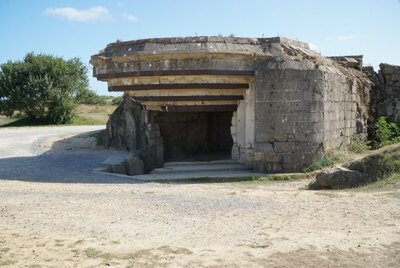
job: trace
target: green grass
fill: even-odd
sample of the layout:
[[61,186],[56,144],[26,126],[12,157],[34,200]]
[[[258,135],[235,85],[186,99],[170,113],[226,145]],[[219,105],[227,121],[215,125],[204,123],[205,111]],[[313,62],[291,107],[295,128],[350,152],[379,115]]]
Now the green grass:
[[[82,104],[77,106],[76,115],[73,119],[71,123],[65,125],[105,125],[108,119],[110,114],[114,111],[116,107],[111,105],[84,105]],[[14,127],[37,126],[54,126],[56,125],[43,120],[34,120],[30,119],[23,114],[19,113],[15,113],[15,115],[11,117],[0,115],[0,127]]]
[[388,175],[400,172],[400,142],[398,144],[387,146],[373,152],[366,156],[362,158],[344,165],[347,169],[358,171],[368,175],[370,182],[374,182],[382,179],[387,177]]
[[[18,127],[37,126],[57,126],[53,124],[50,124],[46,121],[37,120],[33,120],[26,117],[12,117],[14,118],[5,119],[1,118],[0,124],[0,128],[3,127]],[[64,124],[67,125],[104,125],[104,122],[99,120],[92,119],[79,116],[76,116],[72,121],[70,124]],[[58,125],[61,126],[63,125]]]
[[350,151],[355,153],[360,154],[368,152],[371,148],[370,143],[372,142],[368,141],[364,141],[360,139],[357,135],[353,135],[351,139],[350,147]]
[[79,116],[75,116],[70,125],[104,125],[104,122],[103,122],[99,120],[87,118]]
[[323,169],[324,168],[329,167],[342,162],[346,161],[346,158],[342,153],[335,151],[323,157],[322,159],[315,161],[309,165],[309,166],[304,169],[305,172],[310,172]]
[[[388,146],[387,146],[372,152],[362,158],[343,164],[342,166],[350,170],[357,171],[363,173],[362,180],[358,183],[358,187],[352,189],[360,189],[360,191],[376,190],[381,189],[388,189],[399,188],[400,182],[400,143]],[[307,185],[307,189],[316,190],[321,189],[315,180]]]
[[400,172],[396,172],[385,176],[379,180],[373,183],[363,186],[351,189],[351,191],[360,192],[382,191],[400,190]]
[[[321,189],[324,194],[329,195],[337,191],[365,192],[386,191],[400,190],[400,172],[396,172],[396,173],[389,174],[380,178],[376,181],[363,186],[361,186],[354,188],[337,190],[337,189],[333,190]],[[320,190],[314,179],[313,181],[309,183],[306,189],[311,190]],[[400,199],[400,193],[399,193],[394,197],[399,197]]]
[[315,178],[314,180],[313,180],[310,182],[309,183],[306,187],[307,190],[318,190],[320,189],[316,182]]
[[164,183],[185,184],[192,183],[190,184],[213,183],[230,183],[253,184],[264,184],[270,182],[280,182],[310,178],[315,175],[312,173],[289,173],[285,174],[274,174],[263,176],[241,177],[212,178],[208,177],[188,179],[182,179],[160,180],[153,180],[153,182]]

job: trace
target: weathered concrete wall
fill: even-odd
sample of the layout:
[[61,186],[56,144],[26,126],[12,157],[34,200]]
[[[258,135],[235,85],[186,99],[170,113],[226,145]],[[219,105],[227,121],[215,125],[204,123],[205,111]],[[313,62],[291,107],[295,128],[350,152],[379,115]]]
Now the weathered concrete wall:
[[323,153],[323,120],[324,122],[322,101],[317,97],[322,93],[317,80],[321,77],[317,70],[285,69],[272,69],[272,64],[268,63],[257,70],[256,79],[255,142],[255,171],[272,172],[292,171],[301,169],[304,165],[320,157]]
[[339,68],[335,70],[330,69],[330,72],[325,72],[324,77],[325,83],[323,93],[323,100],[322,104],[324,108],[324,148],[325,152],[340,148],[345,149],[349,146],[352,136],[356,135],[360,138],[365,140],[367,137],[367,126],[369,115],[368,107],[370,99],[369,94],[371,88],[371,84],[366,76],[356,70]]
[[370,83],[366,76],[358,70],[345,68],[332,61],[316,56],[298,59],[303,53],[299,51],[294,53],[295,57],[287,57],[283,60],[274,60],[263,62],[257,67],[255,83],[256,92],[255,123],[255,153],[254,162],[255,170],[266,172],[298,171],[307,165],[323,156],[327,152],[340,148],[348,148],[352,135],[358,135],[362,138],[366,138],[367,133],[368,108]]
[[231,131],[234,143],[232,147],[232,159],[237,160],[242,163],[249,167],[253,167],[254,155],[255,124],[255,92],[254,85],[255,84],[251,83],[249,89],[247,89],[244,98],[244,100],[240,101],[237,110],[233,113]]
[[[352,135],[358,135],[362,138],[366,138],[370,81],[359,69],[362,64],[362,57],[358,56],[324,58],[314,51],[310,50],[307,44],[283,38],[242,38],[195,37],[189,38],[151,39],[109,44],[104,51],[92,57],[91,61],[94,66],[94,74],[99,80],[107,81],[111,90],[125,88],[126,94],[138,102],[136,110],[125,107],[123,111],[136,114],[127,115],[122,113],[120,107],[111,118],[108,126],[111,145],[139,151],[146,158],[145,163],[153,161],[149,166],[162,166],[163,143],[158,123],[152,111],[171,112],[167,105],[174,105],[195,110],[202,106],[212,105],[215,111],[222,107],[234,107],[232,120],[231,133],[233,141],[232,158],[251,166],[257,171],[266,172],[298,171],[327,152],[339,148],[345,148],[349,145]],[[166,87],[172,84],[192,87],[187,90]],[[233,86],[241,84],[246,86],[236,89],[225,86],[228,84]],[[188,96],[206,98],[208,100],[188,99]],[[202,84],[202,88],[192,88],[196,84]],[[138,85],[146,90],[134,88]],[[205,76],[202,71],[209,72]],[[211,99],[210,96],[221,98]]]
[[373,121],[379,117],[382,116],[388,117],[391,121],[395,122],[400,123],[400,66],[391,65],[387,64],[380,64],[380,69],[378,73],[374,72],[373,67],[367,67],[363,69],[368,75],[373,82],[373,88],[371,92],[371,121]]
[[145,111],[143,111],[141,107],[129,98],[129,96],[125,95],[122,103],[113,113],[110,117],[107,123],[106,136],[105,142],[106,146],[111,147],[122,150],[126,150],[130,151],[139,150],[145,147],[146,142],[145,138],[146,138],[145,132],[142,126],[144,123]]
[[131,152],[138,156],[144,162],[144,172],[148,172],[157,167],[162,167],[164,162],[163,157],[163,145],[159,127],[152,118],[148,119],[148,111],[144,110],[141,106],[136,103],[126,94],[122,103],[113,113],[107,123],[105,142],[106,146],[122,150],[126,150]]

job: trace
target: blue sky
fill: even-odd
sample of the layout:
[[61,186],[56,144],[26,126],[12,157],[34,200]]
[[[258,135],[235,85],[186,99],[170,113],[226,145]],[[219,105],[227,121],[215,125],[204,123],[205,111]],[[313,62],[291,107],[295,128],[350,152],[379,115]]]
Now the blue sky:
[[[238,0],[203,0],[199,1],[181,0],[122,0],[118,1],[72,0],[45,1],[35,0],[0,0],[0,64],[9,60],[22,59],[27,52],[45,53],[61,56],[65,58],[80,57],[89,68],[89,77],[91,77],[91,69],[89,63],[90,56],[117,39],[128,40],[155,37],[231,34],[246,37],[271,37],[277,35],[308,42],[323,55],[337,55],[364,54],[364,64],[370,64],[376,68],[382,62],[400,65],[400,0],[254,0],[250,1]],[[90,86],[100,94],[108,94],[106,84],[90,78]]]

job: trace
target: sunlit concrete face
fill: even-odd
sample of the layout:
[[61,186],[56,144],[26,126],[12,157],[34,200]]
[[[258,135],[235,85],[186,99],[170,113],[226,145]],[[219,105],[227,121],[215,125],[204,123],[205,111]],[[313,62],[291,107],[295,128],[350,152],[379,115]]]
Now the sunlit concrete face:
[[[295,171],[318,158],[327,151],[348,146],[351,135],[366,133],[367,108],[361,95],[362,88],[369,86],[364,74],[354,68],[343,67],[311,50],[306,43],[282,38],[234,38],[212,37],[189,37],[181,38],[150,39],[112,43],[97,55],[92,56],[93,74],[97,79],[107,82],[110,91],[120,91],[125,93],[125,103],[111,116],[108,126],[108,145],[133,151],[147,161],[153,161],[156,165],[149,165],[149,169],[162,165],[165,159],[171,158],[171,151],[181,148],[176,154],[186,155],[184,148],[188,148],[188,155],[194,152],[197,145],[200,153],[217,139],[229,153],[228,157],[243,163],[257,171],[268,172]],[[173,126],[195,130],[190,139],[186,139],[179,133],[174,131]],[[217,121],[223,130],[210,126]],[[356,123],[362,127],[356,129]]]

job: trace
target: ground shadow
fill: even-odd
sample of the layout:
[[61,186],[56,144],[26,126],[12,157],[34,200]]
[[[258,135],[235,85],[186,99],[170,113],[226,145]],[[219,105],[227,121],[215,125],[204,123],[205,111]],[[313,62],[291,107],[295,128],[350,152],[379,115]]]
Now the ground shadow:
[[[111,155],[119,152],[117,151],[107,150],[101,145],[96,146],[96,148],[81,148],[80,139],[91,137],[98,142],[102,141],[100,131],[89,131],[84,133],[72,136],[55,142],[50,149],[35,156],[25,157],[20,157],[0,158],[0,180],[13,180],[35,182],[66,183],[89,183],[122,184],[147,183],[152,182],[166,184],[190,184],[213,183],[228,183],[244,181],[260,182],[268,180],[287,180],[286,177],[276,176],[265,174],[265,176],[234,177],[218,178],[209,177],[188,179],[162,180],[152,180],[144,181],[125,175],[96,171],[101,165],[101,163]],[[39,139],[32,144],[33,149],[42,144],[43,140]]]
[[0,180],[12,180],[36,182],[67,183],[103,183],[108,184],[125,183],[144,183],[133,178],[116,176],[112,174],[94,172],[96,168],[100,167],[102,162],[114,152],[100,148],[93,150],[85,149],[78,151],[60,151],[61,143],[68,143],[69,140],[96,134],[92,131],[74,136],[66,139],[55,142],[53,148],[38,155],[30,157],[13,157],[0,159]]
[[52,124],[50,122],[45,120],[31,119],[27,117],[16,116],[11,119],[12,121],[4,124],[0,124],[0,128],[13,127],[18,127],[37,126],[47,126]]

